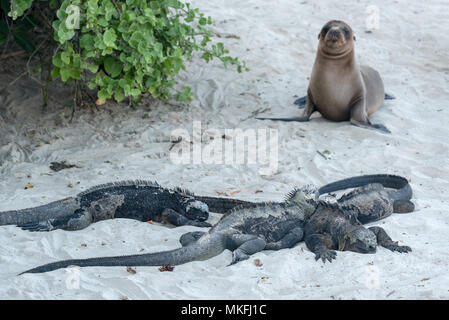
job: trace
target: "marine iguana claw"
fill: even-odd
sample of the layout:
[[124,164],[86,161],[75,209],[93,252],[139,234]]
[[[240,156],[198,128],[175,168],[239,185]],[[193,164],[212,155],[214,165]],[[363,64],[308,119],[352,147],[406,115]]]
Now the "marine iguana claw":
[[402,246],[395,244],[390,244],[392,245],[383,246],[386,248],[394,252],[407,253],[412,251],[411,247],[407,246]]
[[47,220],[41,222],[18,225],[22,230],[24,230],[32,232],[46,232],[54,230],[54,228],[52,224],[51,225],[51,220]]
[[336,251],[327,249],[328,248],[322,248],[324,249],[320,249],[315,255],[315,259],[317,262],[320,258],[324,264],[326,261],[326,260],[330,262],[331,264],[333,259],[336,259],[336,255],[337,255]]

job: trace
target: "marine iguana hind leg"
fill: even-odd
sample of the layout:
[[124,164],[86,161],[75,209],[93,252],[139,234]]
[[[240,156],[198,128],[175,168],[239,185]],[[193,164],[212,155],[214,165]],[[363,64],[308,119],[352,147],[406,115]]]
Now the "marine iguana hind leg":
[[240,261],[246,260],[252,255],[265,249],[266,243],[264,239],[259,237],[255,235],[241,234],[237,234],[232,236],[231,241],[234,247],[238,247],[233,251],[232,261],[230,265],[234,264]]
[[304,233],[302,228],[298,227],[293,229],[288,233],[280,240],[276,242],[267,243],[265,249],[266,250],[279,250],[292,247],[303,239]]
[[408,246],[402,246],[398,245],[398,242],[392,241],[392,240],[388,235],[384,229],[380,227],[372,227],[368,228],[370,230],[376,235],[378,244],[379,245],[388,249],[392,251],[398,251],[396,252],[406,253],[412,251],[412,249]]
[[183,247],[187,246],[193,243],[198,240],[201,236],[202,236],[207,232],[199,231],[195,231],[193,232],[189,232],[184,234],[180,237],[179,241]]
[[321,259],[325,263],[327,259],[330,263],[331,261],[336,258],[336,251],[330,249],[334,249],[334,244],[331,237],[329,235],[317,234],[312,234],[305,237],[305,242],[307,246],[315,255],[315,260]]
[[162,212],[161,217],[161,221],[169,223],[175,226],[181,226],[188,225],[200,227],[211,227],[212,225],[206,222],[203,222],[191,220],[188,219],[184,216],[177,212],[172,209],[166,209]]
[[78,209],[72,216],[41,221],[34,223],[30,223],[19,225],[17,226],[25,230],[35,232],[46,232],[58,229],[61,229],[69,231],[80,230],[85,228],[93,222],[93,218],[91,213],[82,209]]

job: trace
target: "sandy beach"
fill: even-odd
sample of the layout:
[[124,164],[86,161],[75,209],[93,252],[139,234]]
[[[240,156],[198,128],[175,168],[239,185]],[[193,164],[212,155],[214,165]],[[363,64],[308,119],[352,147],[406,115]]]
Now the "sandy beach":
[[[445,0],[414,1],[375,1],[379,14],[379,28],[368,33],[366,21],[371,1],[329,1],[192,0],[191,4],[216,19],[214,41],[224,42],[231,54],[245,60],[251,71],[239,74],[232,69],[225,70],[220,62],[205,63],[196,57],[177,78],[180,85],[190,85],[195,93],[194,102],[169,104],[148,99],[137,109],[110,103],[93,110],[77,110],[70,124],[70,88],[56,83],[50,88],[51,99],[47,110],[41,111],[41,90],[34,81],[24,78],[0,94],[0,211],[29,208],[71,196],[98,184],[131,179],[157,180],[162,186],[180,186],[202,195],[219,196],[224,194],[250,201],[279,200],[295,186],[311,184],[319,186],[339,179],[362,174],[390,173],[407,177],[412,185],[416,210],[410,214],[396,214],[372,225],[382,226],[394,240],[413,249],[410,254],[399,254],[380,247],[374,255],[340,251],[332,263],[317,262],[303,242],[290,249],[260,252],[243,262],[230,266],[231,252],[227,251],[212,259],[176,266],[173,272],[160,272],[157,267],[136,267],[135,275],[123,267],[88,267],[78,271],[58,270],[43,274],[16,275],[33,267],[58,260],[155,252],[180,247],[178,239],[184,233],[201,229],[187,226],[172,228],[156,223],[150,224],[132,220],[118,219],[99,222],[79,231],[70,232],[61,230],[33,234],[14,226],[0,226],[0,299],[449,299],[449,220],[447,195],[449,191],[449,32],[449,2]],[[255,115],[297,115],[299,111],[293,102],[297,97],[305,95],[318,43],[317,36],[322,26],[330,19],[345,20],[356,33],[356,60],[380,71],[387,91],[395,96],[370,118],[375,123],[382,123],[391,130],[391,134],[358,128],[346,122],[329,122],[316,113],[308,123],[257,121]],[[183,129],[191,133],[195,121],[200,121],[203,132],[220,132],[226,129],[275,129],[279,136],[277,169],[271,174],[260,174],[261,164],[175,164],[170,158],[170,137],[175,130]],[[15,57],[0,62],[0,88],[16,78],[6,64],[26,58]],[[63,161],[77,166],[57,172],[50,169],[50,163]],[[74,273],[79,276],[78,286],[71,283]],[[212,213],[210,223],[216,222],[221,215]],[[254,259],[259,259],[263,266],[256,266]],[[29,182],[34,188],[24,189]]]

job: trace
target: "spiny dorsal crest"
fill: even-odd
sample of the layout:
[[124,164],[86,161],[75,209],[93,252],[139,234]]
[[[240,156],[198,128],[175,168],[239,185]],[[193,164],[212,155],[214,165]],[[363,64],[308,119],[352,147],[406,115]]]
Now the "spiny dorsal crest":
[[172,188],[165,188],[155,181],[139,180],[127,180],[123,181],[120,181],[102,184],[94,186],[78,194],[78,196],[83,196],[92,192],[109,188],[116,188],[133,186],[137,187],[149,187],[158,188],[158,189],[171,191],[175,193],[179,193],[185,196],[193,197],[194,194],[187,190],[183,188],[178,187]]
[[341,214],[345,217],[349,218],[353,216],[353,214],[347,214],[350,213],[359,213],[359,211],[358,207],[352,204],[348,204],[342,205],[338,203],[332,203],[325,201],[320,200],[317,205],[320,206],[334,210]]

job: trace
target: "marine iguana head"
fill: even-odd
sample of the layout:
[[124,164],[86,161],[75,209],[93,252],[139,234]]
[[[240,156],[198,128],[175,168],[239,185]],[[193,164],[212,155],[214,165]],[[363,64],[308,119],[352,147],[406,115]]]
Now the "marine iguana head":
[[344,235],[340,241],[339,246],[339,250],[344,251],[351,251],[359,253],[375,253],[377,245],[377,238],[375,234],[370,230],[363,227],[357,227],[350,232]]
[[209,215],[209,210],[208,205],[200,201],[194,199],[190,199],[186,202],[185,207],[185,215],[187,219],[198,221],[205,221],[208,219]]

